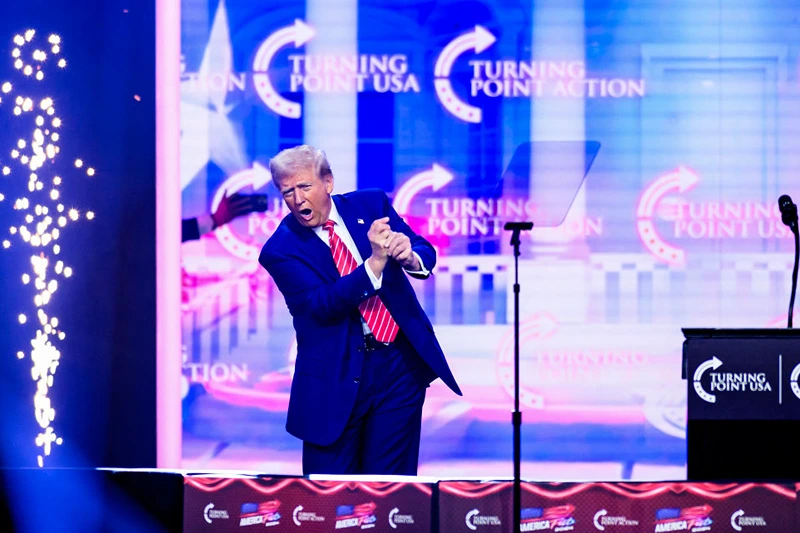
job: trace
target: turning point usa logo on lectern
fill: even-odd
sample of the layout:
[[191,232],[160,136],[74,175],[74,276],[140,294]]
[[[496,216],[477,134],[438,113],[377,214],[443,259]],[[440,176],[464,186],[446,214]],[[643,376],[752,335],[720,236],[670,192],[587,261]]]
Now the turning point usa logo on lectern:
[[[716,403],[716,392],[772,392],[773,388],[765,372],[730,372],[718,371],[724,363],[715,356],[700,365],[694,372],[694,388],[700,398],[704,401],[710,403]],[[702,378],[707,371],[710,378],[710,393],[704,388]]]
[[788,351],[776,346],[774,351],[761,345],[759,350],[750,350],[747,342],[738,344],[730,343],[730,350],[720,350],[718,345],[707,357],[690,360],[689,374],[692,384],[689,402],[693,405],[694,418],[779,419],[800,419],[800,354],[787,355]]

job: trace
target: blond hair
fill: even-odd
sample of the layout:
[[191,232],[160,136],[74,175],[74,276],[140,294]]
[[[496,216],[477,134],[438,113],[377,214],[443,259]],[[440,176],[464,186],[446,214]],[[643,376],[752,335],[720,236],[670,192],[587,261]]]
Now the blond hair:
[[309,145],[301,145],[295,147],[284,149],[271,159],[269,163],[269,169],[273,180],[277,183],[284,179],[309,170],[313,171],[317,178],[322,179],[332,174],[330,165],[324,152]]

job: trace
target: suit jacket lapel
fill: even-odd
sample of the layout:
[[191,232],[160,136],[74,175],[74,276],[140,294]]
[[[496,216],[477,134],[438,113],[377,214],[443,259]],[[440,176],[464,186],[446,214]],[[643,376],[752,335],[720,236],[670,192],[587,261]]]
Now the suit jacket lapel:
[[334,280],[338,278],[339,274],[331,254],[330,248],[309,228],[303,226],[295,219],[293,214],[288,215],[287,223],[292,231],[296,236],[298,240],[298,245],[295,252],[303,258],[305,258],[310,266],[329,279]]
[[336,195],[332,197],[336,205],[337,209],[344,222],[347,229],[356,245],[363,261],[370,257],[372,250],[367,234],[372,221],[367,219],[353,204],[340,195]]

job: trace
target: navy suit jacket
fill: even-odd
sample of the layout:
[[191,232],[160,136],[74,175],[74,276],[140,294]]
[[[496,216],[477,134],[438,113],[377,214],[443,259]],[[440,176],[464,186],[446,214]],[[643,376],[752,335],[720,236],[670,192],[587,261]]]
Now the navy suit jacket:
[[[376,293],[363,264],[346,276],[339,275],[328,246],[309,228],[302,226],[290,212],[261,250],[259,261],[272,277],[283,295],[292,316],[297,339],[297,355],[288,411],[286,428],[289,433],[312,444],[325,445],[333,443],[341,434],[354,406],[363,359],[363,330],[358,304]],[[399,264],[390,258],[383,272],[380,297],[411,344],[427,366],[423,365],[428,383],[439,377],[457,394],[461,394],[428,319],[418,301],[405,272]],[[412,248],[420,257],[428,270],[432,270],[436,260],[435,249],[423,238],[415,234],[393,209],[384,190],[369,189],[331,197],[364,261],[372,254],[367,234],[373,221],[386,216],[393,231],[405,233],[411,240]]]

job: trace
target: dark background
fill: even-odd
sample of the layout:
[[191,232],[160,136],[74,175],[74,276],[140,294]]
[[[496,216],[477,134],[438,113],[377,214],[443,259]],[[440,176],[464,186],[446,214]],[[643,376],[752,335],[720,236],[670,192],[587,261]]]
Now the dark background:
[[[58,343],[62,358],[49,393],[57,413],[52,425],[63,441],[44,462],[50,467],[154,467],[156,462],[155,305],[155,2],[142,1],[98,0],[79,2],[56,0],[14,0],[4,2],[0,24],[0,82],[21,80],[11,57],[14,35],[31,28],[37,31],[35,42],[48,53],[47,77],[35,87],[46,89],[63,121],[56,166],[65,182],[60,191],[65,206],[94,211],[97,218],[69,224],[61,231],[61,259],[75,270],[71,279],[59,278],[59,287],[47,309],[49,316],[57,316],[67,337]],[[34,416],[35,381],[31,380],[29,355],[18,361],[16,351],[29,353],[35,318],[32,287],[21,284],[21,274],[30,271],[31,247],[8,233],[8,227],[21,222],[20,214],[12,210],[13,201],[26,188],[28,176],[17,164],[10,164],[9,153],[19,137],[30,138],[30,127],[20,128],[23,122],[13,116],[13,97],[0,102],[0,165],[7,164],[17,172],[0,177],[0,191],[7,197],[0,205],[0,241],[9,237],[13,247],[0,253],[0,467],[35,466],[39,450],[33,441],[40,430]],[[47,40],[51,32],[61,36],[61,56],[67,59],[67,68],[57,73]],[[98,171],[93,179],[71,165],[77,156]],[[29,316],[28,324],[21,326],[16,317],[22,311]],[[54,172],[47,163],[38,175],[51,177]]]

